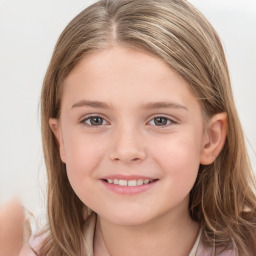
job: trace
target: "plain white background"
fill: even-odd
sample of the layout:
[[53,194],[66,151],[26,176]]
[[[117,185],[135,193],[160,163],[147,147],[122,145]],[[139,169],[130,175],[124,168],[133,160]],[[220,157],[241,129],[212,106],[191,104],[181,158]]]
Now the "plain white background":
[[[26,207],[34,212],[43,207],[45,202],[45,173],[41,148],[39,99],[42,82],[47,67],[57,38],[69,21],[84,8],[94,1],[69,0],[0,0],[0,204],[14,195],[19,195]],[[241,121],[248,141],[248,148],[254,170],[256,174],[256,158],[255,154],[256,146],[256,22],[256,0],[190,0],[209,20],[218,32],[224,45],[230,69],[235,98]]]

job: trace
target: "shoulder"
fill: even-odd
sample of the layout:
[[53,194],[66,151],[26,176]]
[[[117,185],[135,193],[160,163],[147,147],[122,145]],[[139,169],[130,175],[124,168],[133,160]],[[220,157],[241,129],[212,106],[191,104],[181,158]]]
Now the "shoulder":
[[35,235],[36,232],[35,231],[31,226],[35,226],[35,225],[34,221],[30,221],[33,219],[31,218],[27,218],[24,226],[23,241],[23,246],[20,251],[19,254],[19,256],[35,256],[37,255],[36,251],[38,251],[41,245],[43,238],[43,237],[39,235]]
[[37,255],[40,249],[42,244],[45,237],[44,233],[41,231],[39,231],[39,228],[34,225],[36,227],[32,228],[31,227],[31,223],[29,222],[27,222],[25,228],[25,230],[23,238],[23,246],[19,254],[19,256],[33,256]]
[[37,255],[32,249],[29,245],[24,245],[19,253],[19,256],[37,256]]
[[221,256],[238,256],[237,252],[235,248],[231,249],[219,250],[221,251],[217,252],[214,249],[214,248],[205,247],[202,243],[200,243],[197,251],[196,256],[210,256],[214,255]]
[[36,235],[31,237],[28,243],[23,246],[19,254],[19,256],[35,256],[39,255],[36,253],[40,250],[42,242],[43,242],[43,236],[41,235]]
[[214,255],[221,256],[238,256],[237,252],[235,251],[237,250],[232,249],[224,250],[216,254],[215,253],[213,249],[214,248],[207,248],[203,246],[199,246],[197,251],[196,256],[210,256]]
[[221,256],[238,256],[238,255],[235,244],[233,243],[227,248],[229,249],[218,250],[212,247],[207,247],[203,244],[202,240],[200,240],[196,254],[196,256],[210,256],[214,255]]

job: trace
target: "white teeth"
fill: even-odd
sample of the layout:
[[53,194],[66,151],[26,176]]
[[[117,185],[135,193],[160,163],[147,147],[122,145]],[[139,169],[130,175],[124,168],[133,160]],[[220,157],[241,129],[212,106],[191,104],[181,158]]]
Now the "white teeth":
[[143,179],[139,179],[138,181],[137,179],[137,185],[142,185],[143,183]]
[[122,186],[127,186],[127,180],[119,180],[119,185]]
[[142,180],[144,179],[133,180],[113,179],[107,179],[106,181],[111,184],[113,183],[113,184],[121,186],[141,186],[141,185],[150,183],[154,181],[153,179],[148,179]]
[[136,186],[137,185],[136,180],[129,180],[128,182],[128,186]]

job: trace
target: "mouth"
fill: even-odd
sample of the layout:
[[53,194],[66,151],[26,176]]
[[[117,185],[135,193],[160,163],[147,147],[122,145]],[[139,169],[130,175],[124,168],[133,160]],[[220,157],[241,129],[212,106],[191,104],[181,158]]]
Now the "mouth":
[[116,186],[131,187],[142,186],[148,184],[149,184],[158,180],[159,179],[135,179],[131,180],[119,179],[103,179],[103,181],[109,184],[118,185]]
[[131,177],[106,177],[102,179],[101,180],[101,181],[105,186],[107,189],[118,194],[125,195],[134,195],[139,194],[153,188],[157,182],[158,184],[159,179],[154,179],[147,177],[135,177],[129,176]]

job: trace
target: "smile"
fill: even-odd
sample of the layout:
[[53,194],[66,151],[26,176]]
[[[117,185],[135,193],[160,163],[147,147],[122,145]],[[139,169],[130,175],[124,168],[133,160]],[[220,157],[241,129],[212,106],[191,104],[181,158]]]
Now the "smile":
[[110,184],[113,184],[121,186],[142,186],[144,184],[148,184],[154,181],[153,179],[144,179],[132,180],[116,179],[106,179],[105,181]]
[[108,177],[104,177],[101,181],[107,189],[118,194],[127,195],[133,195],[141,193],[146,191],[154,187],[156,183],[158,183],[159,179],[154,179],[147,177],[137,176],[130,176],[125,177],[122,175],[114,175],[116,176]]

